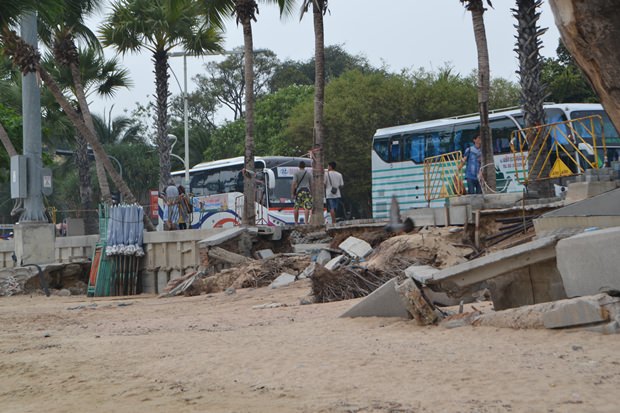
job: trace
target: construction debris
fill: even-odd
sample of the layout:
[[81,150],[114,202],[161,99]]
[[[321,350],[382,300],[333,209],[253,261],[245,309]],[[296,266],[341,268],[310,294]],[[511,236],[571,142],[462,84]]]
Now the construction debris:
[[396,287],[396,291],[398,292],[403,303],[407,310],[418,324],[419,325],[433,325],[443,318],[442,314],[437,310],[434,307],[424,295],[422,291],[418,288],[412,279],[408,278],[401,284]]

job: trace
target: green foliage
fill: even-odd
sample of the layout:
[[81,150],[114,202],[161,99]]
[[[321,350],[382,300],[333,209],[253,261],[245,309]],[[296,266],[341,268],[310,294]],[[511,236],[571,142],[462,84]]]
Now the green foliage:
[[137,141],[131,141],[124,143],[105,146],[108,154],[117,158],[122,166],[123,170],[123,178],[140,204],[147,205],[149,201],[149,190],[158,188],[158,180],[159,160],[156,148],[148,144]]
[[[22,153],[22,118],[13,110],[6,107],[0,103],[0,123],[4,128],[18,153]],[[4,183],[8,182],[8,176],[10,165],[10,160],[8,154],[3,146],[0,143],[0,183]],[[9,186],[4,184],[1,186]]]
[[588,103],[595,103],[600,101],[581,70],[576,64],[568,51],[561,42],[556,50],[558,58],[547,58],[543,60],[542,76],[542,80],[547,86],[549,94],[547,100],[559,103],[583,102]]
[[300,152],[300,148],[292,146],[290,137],[286,133],[286,129],[291,115],[297,106],[301,104],[307,104],[313,101],[314,88],[311,86],[300,86],[292,85],[267,96],[256,103],[255,114],[255,131],[256,153],[262,155],[275,155],[290,156]]
[[212,137],[211,145],[204,151],[203,155],[204,161],[209,161],[234,157],[244,155],[245,135],[245,123],[243,119],[226,123],[217,129],[214,133]]

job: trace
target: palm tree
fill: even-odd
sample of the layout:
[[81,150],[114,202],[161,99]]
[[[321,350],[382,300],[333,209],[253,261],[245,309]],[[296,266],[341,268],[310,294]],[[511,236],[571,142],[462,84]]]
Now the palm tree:
[[145,48],[151,53],[154,66],[157,102],[157,133],[156,142],[159,153],[160,165],[159,184],[162,190],[167,185],[170,178],[170,143],[168,137],[169,120],[168,109],[169,83],[168,65],[169,51],[178,46],[182,46],[186,53],[198,55],[205,52],[221,50],[221,33],[200,13],[200,3],[194,0],[118,0],[112,6],[113,10],[102,27],[101,32],[105,46],[113,46],[121,53],[138,52]]
[[[202,0],[205,14],[210,22],[218,27],[223,27],[223,16],[230,15],[236,16],[236,23],[242,26],[244,41],[244,69],[245,91],[245,132],[246,130],[244,157],[244,203],[242,223],[246,227],[255,224],[255,177],[254,158],[255,154],[254,131],[254,89],[252,21],[257,21],[256,16],[259,12],[257,0]],[[294,4],[294,0],[262,0],[266,3],[278,4],[281,15],[290,13]]]
[[[486,183],[491,190],[495,190],[496,186],[496,182],[491,131],[488,114],[488,105],[490,85],[490,78],[489,59],[485,28],[483,15],[486,10],[482,0],[459,0],[463,3],[467,10],[471,12],[476,44],[478,57],[478,104],[481,122],[480,131],[482,142],[483,165],[485,166],[483,170],[483,176]],[[492,7],[491,0],[486,0],[487,4]]]
[[[541,81],[542,60],[540,53],[541,42],[540,38],[548,29],[540,29],[537,24],[541,13],[537,11],[543,0],[516,0],[516,9],[511,9],[517,21],[517,50],[519,61],[519,68],[518,73],[520,78],[521,96],[523,104],[525,127],[527,128],[545,124],[545,116],[543,104],[546,97],[545,88]],[[529,182],[528,190],[533,190],[543,197],[553,196],[553,186],[551,180],[538,180]],[[535,177],[542,173],[543,176],[548,176],[550,165],[546,165],[546,171],[541,171],[541,162],[530,162],[529,177]],[[528,152],[534,157],[540,152],[542,145],[542,140],[538,139]],[[546,155],[542,154],[542,159],[546,159]]]
[[[106,97],[113,97],[117,89],[123,87],[128,87],[130,83],[127,71],[119,67],[119,63],[116,58],[106,59],[97,47],[77,48],[77,58],[72,58],[72,63],[59,66],[55,64],[59,59],[54,60],[51,56],[47,56],[43,65],[65,90],[69,90],[79,102],[83,102],[84,107],[88,108],[87,98],[94,93]],[[90,160],[88,154],[88,145],[86,140],[81,134],[75,133],[76,143],[75,158],[78,169],[80,187],[81,207],[83,211],[92,210],[92,189],[90,173]],[[105,172],[100,159],[98,163],[96,158],[97,172],[100,184],[101,194],[104,202],[111,202],[111,195]],[[82,110],[82,104],[78,103],[79,111],[85,122],[97,137],[104,143],[97,134],[93,118],[89,110]],[[92,214],[87,214],[87,225],[91,231],[96,229],[96,216]],[[99,177],[103,171],[103,178]],[[79,61],[79,65],[73,61]]]
[[313,162],[313,187],[312,192],[314,201],[312,215],[312,223],[316,225],[324,225],[323,209],[324,185],[324,147],[324,137],[325,131],[323,119],[324,105],[325,81],[325,56],[324,33],[323,17],[327,11],[327,6],[328,0],[303,0],[301,12],[302,17],[312,3],[313,9],[315,40],[315,88],[314,111],[314,139],[312,152]]
[[[57,14],[60,3],[53,0],[36,1],[25,0],[18,3],[20,7],[15,7],[16,2],[7,2],[0,3],[0,38],[6,54],[10,57],[14,65],[23,73],[37,73],[73,124],[77,131],[83,135],[94,151],[102,160],[104,166],[114,181],[119,183],[119,189],[128,203],[135,203],[136,199],[131,191],[114,167],[106,154],[104,149],[94,134],[87,126],[80,115],[63,94],[60,87],[47,70],[42,67],[40,55],[37,49],[23,40],[11,27],[20,14],[27,10],[32,10],[42,6],[43,14],[49,13],[53,9]],[[144,218],[146,229],[155,230],[149,218],[145,214]],[[53,21],[53,15],[49,16]]]

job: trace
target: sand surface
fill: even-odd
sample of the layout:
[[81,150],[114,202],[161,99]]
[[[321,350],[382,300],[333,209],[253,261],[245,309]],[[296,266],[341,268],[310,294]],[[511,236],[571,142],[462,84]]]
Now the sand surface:
[[[620,412],[617,394],[620,387],[620,337],[581,332],[466,327],[449,330],[439,327],[420,327],[405,319],[342,319],[337,317],[358,300],[300,306],[299,301],[311,291],[308,280],[276,290],[266,288],[238,290],[234,295],[219,294],[161,299],[153,297],[94,299],[83,297],[4,297],[0,299],[0,412],[429,412]],[[287,304],[277,308],[254,308],[269,303]]]

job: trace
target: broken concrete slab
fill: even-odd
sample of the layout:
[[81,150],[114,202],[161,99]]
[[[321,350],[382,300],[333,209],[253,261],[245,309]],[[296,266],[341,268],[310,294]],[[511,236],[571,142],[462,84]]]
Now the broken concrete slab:
[[609,191],[615,190],[617,187],[616,181],[607,181],[599,182],[598,179],[595,181],[591,180],[584,182],[577,182],[569,184],[567,189],[566,204],[572,203],[596,196]]
[[325,265],[332,259],[331,254],[330,252],[324,249],[320,251],[316,257],[316,263],[320,264],[321,265]]
[[330,260],[330,261],[326,263],[324,267],[328,270],[332,271],[337,268],[344,259],[344,255],[338,255]]
[[348,237],[346,240],[339,244],[339,248],[340,248],[353,258],[357,258],[359,259],[364,258],[370,254],[373,250],[369,243],[365,241],[355,237]]
[[571,297],[589,295],[612,290],[620,290],[620,254],[618,254],[618,245],[620,245],[620,227],[616,227],[582,233],[559,241],[556,247],[557,255],[557,264],[567,295]]
[[558,302],[555,308],[543,314],[543,323],[545,327],[550,329],[571,327],[590,324],[598,323],[609,320],[609,313],[603,311],[602,307],[600,302],[591,300],[589,297],[578,299]]
[[[461,297],[455,298],[451,297],[443,292],[437,292],[427,287],[423,287],[423,292],[433,304],[441,306],[449,306],[458,305],[461,300]],[[421,279],[427,279],[441,270],[428,265],[412,265],[404,270],[405,274],[408,278],[416,280]],[[474,300],[472,296],[467,298],[466,302],[470,302]]]
[[566,298],[561,279],[555,265],[555,245],[557,241],[557,237],[548,237],[510,248],[444,269],[431,275],[427,274],[413,275],[416,280],[429,287],[434,291],[447,293],[451,297],[457,298],[475,292],[489,286],[495,308],[499,310],[524,305]]
[[303,279],[312,277],[316,268],[317,262],[313,262],[305,268],[297,277],[299,279]]
[[389,317],[412,318],[402,301],[400,294],[396,291],[397,283],[397,278],[393,278],[384,284],[340,316],[341,317]]
[[[200,247],[216,246],[236,237],[246,232],[246,229],[242,227],[235,227],[231,228],[224,229],[202,240],[198,243]],[[181,230],[177,232],[182,232]]]
[[329,248],[329,243],[315,243],[303,244],[294,244],[293,249],[295,253],[303,253],[311,255],[318,254],[321,250],[325,248]]
[[269,287],[274,289],[288,285],[292,283],[296,280],[296,276],[288,273],[283,273],[275,279],[269,286]]

